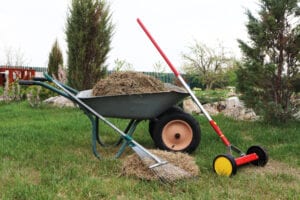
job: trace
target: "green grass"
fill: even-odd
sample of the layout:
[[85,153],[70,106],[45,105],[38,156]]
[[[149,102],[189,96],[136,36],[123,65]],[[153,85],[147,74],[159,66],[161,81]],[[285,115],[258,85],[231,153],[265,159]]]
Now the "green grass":
[[[239,168],[237,174],[230,178],[220,177],[212,172],[212,162],[215,156],[226,152],[224,146],[213,131],[206,119],[200,116],[195,116],[201,125],[202,133],[202,140],[200,146],[192,155],[195,159],[200,170],[200,176],[196,180],[182,181],[173,185],[164,185],[159,182],[151,182],[140,180],[134,177],[128,177],[120,176],[121,172],[122,159],[133,152],[130,147],[120,159],[112,159],[117,150],[115,147],[99,148],[100,153],[105,159],[99,160],[94,157],[91,150],[91,126],[89,120],[79,109],[61,108],[55,108],[47,106],[42,106],[38,108],[32,108],[25,102],[6,104],[0,102],[0,199],[136,199],[297,199],[300,191],[300,159],[299,155],[300,143],[300,122],[292,122],[283,125],[273,126],[259,122],[244,122],[236,121],[220,116],[213,117],[220,127],[231,142],[246,151],[249,146],[259,144],[267,148],[271,159],[270,163],[265,168],[247,167]],[[135,139],[148,149],[154,148],[153,143],[148,133],[148,122],[143,122],[138,127],[134,135]],[[101,123],[100,130],[104,140],[111,144],[119,138],[112,129]],[[111,119],[116,126],[124,129],[127,121],[116,119]]]

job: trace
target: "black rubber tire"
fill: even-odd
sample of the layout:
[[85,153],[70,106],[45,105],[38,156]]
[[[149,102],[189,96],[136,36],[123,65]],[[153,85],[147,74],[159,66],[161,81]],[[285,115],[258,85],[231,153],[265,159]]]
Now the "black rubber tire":
[[221,176],[227,176],[229,177],[236,174],[237,170],[237,166],[235,160],[233,156],[229,154],[223,154],[216,156],[213,162],[213,169],[215,173]]
[[[179,112],[175,110],[168,112],[160,117],[156,122],[153,128],[152,136],[155,144],[159,149],[170,151],[177,151],[181,152],[192,153],[198,146],[200,142],[201,138],[201,132],[199,124],[191,115],[183,112]],[[169,139],[174,141],[172,145],[170,143],[168,146],[167,141]],[[176,132],[173,130],[175,126],[171,124],[179,125],[178,129],[176,129]],[[187,128],[188,130],[185,134],[184,132]],[[185,138],[189,138],[186,141]],[[167,140],[165,139],[163,138],[167,138]],[[183,127],[183,129],[180,128]]]
[[153,139],[153,131],[156,123],[159,119],[160,118],[165,115],[168,115],[176,112],[181,113],[185,112],[179,107],[177,106],[173,106],[166,111],[160,115],[156,118],[154,119],[150,119],[149,122],[148,130],[152,139]]
[[155,124],[157,121],[157,119],[150,119],[149,121],[148,130],[151,137],[153,140],[153,131]]
[[249,149],[248,149],[246,154],[256,153],[259,158],[260,159],[250,162],[254,165],[259,166],[265,166],[267,164],[269,157],[267,152],[263,147],[257,145],[249,147]]

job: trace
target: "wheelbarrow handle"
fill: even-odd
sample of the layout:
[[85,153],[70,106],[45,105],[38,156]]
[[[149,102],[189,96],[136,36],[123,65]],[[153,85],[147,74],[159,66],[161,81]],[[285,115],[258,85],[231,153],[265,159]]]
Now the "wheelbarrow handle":
[[42,77],[34,77],[33,80],[35,81],[39,81],[43,82],[48,81],[46,78]]
[[[78,95],[79,91],[71,87],[60,82],[58,83],[69,91],[76,95],[77,93]],[[56,80],[47,73],[45,73],[43,74],[46,80],[50,82],[53,82],[54,84],[54,80]]]
[[39,81],[29,80],[19,80],[18,83],[19,85],[30,86],[36,85],[37,86],[41,86],[52,91],[69,99],[71,100],[73,99],[70,99],[69,95],[68,95],[64,92],[60,90],[55,87],[54,87],[47,83]]
[[43,73],[44,76],[47,81],[52,82],[53,82],[54,79],[47,73]]
[[37,85],[36,82],[37,81],[29,80],[20,80],[18,81],[19,85]]

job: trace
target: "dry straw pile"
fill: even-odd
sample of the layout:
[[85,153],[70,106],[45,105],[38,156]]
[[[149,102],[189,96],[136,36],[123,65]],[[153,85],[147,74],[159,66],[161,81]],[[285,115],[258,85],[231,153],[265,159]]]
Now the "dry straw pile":
[[164,89],[164,84],[159,80],[151,76],[146,75],[142,73],[136,72],[114,72],[104,79],[101,80],[97,82],[93,88],[93,95],[96,96],[103,96],[126,95],[131,94],[152,93],[166,91],[165,87]]
[[[150,152],[180,168],[184,170],[192,175],[192,177],[197,177],[199,174],[199,169],[193,158],[189,155],[184,153],[178,152],[171,152],[159,150],[150,150]],[[123,162],[122,171],[122,175],[136,177],[145,180],[159,180],[159,177],[142,162],[138,155],[134,154],[131,155],[126,157]]]

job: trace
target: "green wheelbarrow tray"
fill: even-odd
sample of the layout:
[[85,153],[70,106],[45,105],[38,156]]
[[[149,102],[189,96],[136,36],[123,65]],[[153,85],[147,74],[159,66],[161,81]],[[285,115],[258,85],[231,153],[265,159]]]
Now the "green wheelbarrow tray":
[[165,84],[166,92],[145,93],[141,94],[122,95],[106,96],[92,96],[92,90],[87,90],[79,92],[76,96],[98,113],[106,117],[116,118],[131,119],[139,119],[139,120],[155,118],[167,110],[171,107],[176,104],[189,95],[186,91],[179,87],[169,84]]

